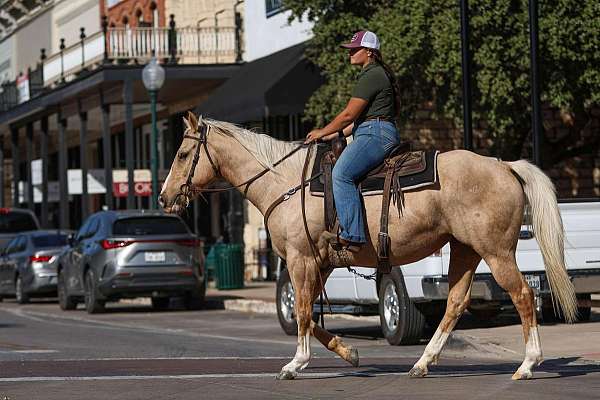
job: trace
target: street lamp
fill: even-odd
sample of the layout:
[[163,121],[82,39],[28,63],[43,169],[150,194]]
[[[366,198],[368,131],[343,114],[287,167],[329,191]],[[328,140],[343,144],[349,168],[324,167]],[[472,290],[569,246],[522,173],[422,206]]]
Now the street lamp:
[[[154,54],[149,63],[144,68],[142,72],[142,78],[144,85],[149,92],[151,100],[151,115],[152,123],[151,146],[151,163],[152,185],[152,194],[151,209],[158,209],[157,199],[158,201],[158,155],[157,136],[158,138],[157,126],[156,107],[157,93],[163,85],[165,78],[165,72],[163,67],[158,62]],[[133,191],[133,188],[128,189]]]

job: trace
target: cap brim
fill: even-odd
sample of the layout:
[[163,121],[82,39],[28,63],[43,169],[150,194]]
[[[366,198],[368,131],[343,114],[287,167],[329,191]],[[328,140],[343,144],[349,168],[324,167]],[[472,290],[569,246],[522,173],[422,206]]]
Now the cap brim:
[[357,48],[362,47],[360,43],[344,43],[346,44],[341,44],[340,47],[345,48],[351,49],[352,48]]

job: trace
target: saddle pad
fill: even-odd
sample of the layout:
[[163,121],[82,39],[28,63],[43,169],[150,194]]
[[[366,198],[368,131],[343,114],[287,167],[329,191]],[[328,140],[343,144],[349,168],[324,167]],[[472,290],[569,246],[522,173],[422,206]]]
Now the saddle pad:
[[[428,186],[433,185],[437,182],[438,177],[437,168],[437,157],[440,151],[434,150],[427,150],[425,156],[426,167],[423,171],[413,174],[403,176],[399,177],[402,191],[406,191]],[[382,193],[384,184],[384,176],[380,177],[369,177],[360,183],[360,189],[363,195],[379,195]],[[321,159],[325,153],[330,150],[330,146],[321,144],[317,148],[316,160],[313,167],[312,176],[320,172]],[[324,192],[323,175],[318,180],[316,179],[310,183],[310,191],[312,195],[322,197]]]

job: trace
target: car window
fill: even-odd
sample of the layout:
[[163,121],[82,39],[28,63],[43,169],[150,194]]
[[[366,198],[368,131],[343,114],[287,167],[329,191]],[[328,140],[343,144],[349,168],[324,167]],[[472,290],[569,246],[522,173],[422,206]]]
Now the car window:
[[33,246],[37,248],[58,247],[65,246],[67,243],[67,235],[63,234],[49,234],[47,235],[37,235],[32,237]]
[[5,253],[8,254],[9,254],[13,252],[16,245],[18,242],[19,238],[18,236],[9,241],[7,245],[6,244]]
[[185,234],[190,233],[186,225],[180,219],[172,217],[134,217],[116,220],[113,225],[113,235],[132,236],[148,235],[171,234]]
[[94,236],[98,230],[100,225],[100,218],[94,218],[91,222],[88,232],[86,234],[86,238]]
[[0,233],[14,233],[27,231],[39,229],[38,225],[33,216],[26,212],[8,211],[5,209],[0,209]]
[[10,254],[15,253],[21,252],[21,251],[25,250],[27,241],[26,242],[26,237],[21,235],[16,238],[15,238],[14,242],[10,248],[9,251]]
[[76,236],[76,239],[79,240],[84,239],[89,231],[90,226],[93,220],[93,217],[89,217],[83,224],[79,230]]

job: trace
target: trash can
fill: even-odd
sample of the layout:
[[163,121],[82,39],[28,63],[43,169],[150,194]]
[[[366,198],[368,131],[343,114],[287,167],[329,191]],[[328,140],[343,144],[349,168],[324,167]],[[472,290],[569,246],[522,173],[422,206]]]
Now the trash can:
[[243,251],[243,246],[240,244],[222,244],[215,247],[217,289],[222,290],[244,288],[244,274]]
[[207,279],[207,281],[211,281],[215,280],[216,275],[215,273],[216,269],[217,259],[216,255],[218,251],[218,248],[224,246],[223,244],[214,244],[210,249],[208,253],[205,258],[205,264]]

